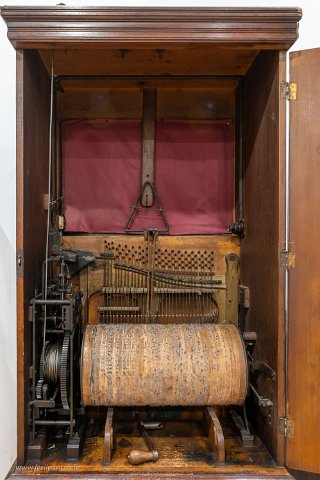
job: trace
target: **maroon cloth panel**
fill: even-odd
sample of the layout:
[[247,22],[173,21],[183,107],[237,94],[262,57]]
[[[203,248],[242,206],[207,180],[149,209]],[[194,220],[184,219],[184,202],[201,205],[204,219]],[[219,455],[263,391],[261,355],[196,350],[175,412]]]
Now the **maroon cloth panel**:
[[[166,120],[157,123],[155,162],[155,187],[161,204],[165,212],[170,227],[169,234],[204,234],[225,233],[233,219],[234,191],[234,131],[232,123],[228,121],[192,121]],[[141,122],[137,120],[64,121],[62,129],[63,181],[66,227],[67,232],[95,232],[124,233],[124,227],[129,217],[132,205],[136,202],[140,187],[141,165]],[[162,230],[165,225],[155,205],[151,208],[138,208],[134,216],[131,229],[155,228]]]
[[157,127],[156,168],[156,188],[170,227],[170,234],[214,234],[227,232],[229,224],[233,222],[234,192],[234,130],[232,122],[225,121],[166,120],[158,123]]
[[66,232],[85,232],[92,233],[97,232],[122,233],[130,212],[130,206],[134,203],[140,184],[141,166],[141,121],[137,120],[74,120],[63,122],[62,129],[63,189],[66,225]]

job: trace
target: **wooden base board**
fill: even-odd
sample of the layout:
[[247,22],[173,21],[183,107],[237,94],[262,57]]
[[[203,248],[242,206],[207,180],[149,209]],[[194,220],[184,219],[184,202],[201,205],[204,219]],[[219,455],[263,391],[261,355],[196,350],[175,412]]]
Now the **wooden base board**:
[[83,455],[78,463],[69,463],[64,460],[66,443],[54,439],[39,465],[33,466],[17,466],[14,473],[8,478],[12,480],[50,479],[107,479],[114,480],[138,478],[140,480],[167,480],[171,479],[180,480],[195,477],[199,480],[210,479],[216,480],[247,479],[253,480],[274,479],[288,480],[292,479],[285,469],[277,466],[258,438],[252,448],[244,448],[229,423],[223,421],[226,449],[226,463],[222,466],[217,464],[210,442],[203,429],[203,425],[198,422],[165,422],[164,429],[150,432],[152,440],[160,455],[159,461],[146,463],[138,466],[133,466],[128,463],[127,456],[133,448],[145,449],[144,441],[139,435],[135,422],[124,422],[117,421],[115,428],[115,447],[110,465],[103,465],[103,451],[104,437],[103,422],[96,422],[88,431],[83,450]]
[[131,473],[91,473],[70,473],[54,473],[54,470],[50,473],[33,473],[29,474],[25,473],[15,473],[6,480],[101,480],[133,480],[134,477],[137,480],[295,480],[287,472],[286,468],[278,468],[275,470],[271,471],[266,474],[257,470],[253,472],[246,469],[238,470],[231,472],[214,472],[210,474],[197,473],[193,474],[166,474],[138,473],[133,476]]

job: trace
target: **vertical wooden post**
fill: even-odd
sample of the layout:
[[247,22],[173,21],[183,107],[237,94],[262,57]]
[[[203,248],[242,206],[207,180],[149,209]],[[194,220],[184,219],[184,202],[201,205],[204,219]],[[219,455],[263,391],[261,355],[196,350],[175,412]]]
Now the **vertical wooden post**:
[[45,256],[46,230],[46,213],[42,207],[42,196],[48,181],[48,148],[49,128],[50,80],[42,61],[36,50],[17,50],[17,156],[17,228],[16,242],[17,254],[17,432],[17,464],[23,465],[25,460],[26,446],[30,440],[30,427],[28,423],[28,410],[30,379],[30,367],[36,368],[32,363],[31,347],[32,341],[32,328],[29,320],[29,306],[30,300],[34,295],[34,289],[38,284],[42,262]]
[[[142,150],[142,178],[141,176],[142,186],[147,181],[154,182],[154,163],[155,141],[156,111],[156,88],[145,88],[143,91],[143,105]],[[141,202],[144,207],[148,207],[152,206],[154,200],[152,190],[150,186],[146,185],[142,195]]]
[[226,283],[226,321],[229,323],[233,323],[238,326],[238,314],[239,294],[238,290],[239,278],[239,257],[235,253],[231,253],[226,256],[226,275],[225,279]]

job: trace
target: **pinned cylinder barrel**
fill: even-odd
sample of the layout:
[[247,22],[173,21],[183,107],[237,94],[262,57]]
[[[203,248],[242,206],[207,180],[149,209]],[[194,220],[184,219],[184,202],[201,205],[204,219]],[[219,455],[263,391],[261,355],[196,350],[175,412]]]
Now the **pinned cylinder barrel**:
[[180,406],[211,405],[238,405],[244,402],[248,386],[246,354],[242,338],[237,328],[231,324],[182,324],[178,325],[144,324],[101,324],[87,326],[83,341],[81,367],[81,379],[82,401],[85,406]]

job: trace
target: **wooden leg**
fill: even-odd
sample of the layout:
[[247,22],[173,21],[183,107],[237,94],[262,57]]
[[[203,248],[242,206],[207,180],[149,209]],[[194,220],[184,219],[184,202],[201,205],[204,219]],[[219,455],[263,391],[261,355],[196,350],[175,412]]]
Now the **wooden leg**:
[[207,424],[209,441],[210,441],[215,452],[216,458],[216,462],[221,465],[225,463],[225,445],[224,436],[220,422],[213,408],[214,407],[206,407],[204,412],[205,418]]
[[66,460],[69,462],[74,462],[79,461],[80,453],[80,447],[81,439],[78,433],[77,433],[68,441],[67,448]]
[[39,463],[46,448],[49,439],[49,435],[47,431],[45,430],[44,430],[39,432],[37,436],[27,447],[27,464],[32,465],[37,464]]
[[69,439],[67,446],[66,461],[71,462],[75,462],[79,461],[82,447],[84,439],[85,425],[84,421],[79,427],[77,433],[76,431],[73,437]]
[[113,421],[114,409],[112,408],[108,408],[105,426],[104,444],[103,451],[103,465],[110,465],[111,461],[112,452],[113,446]]

